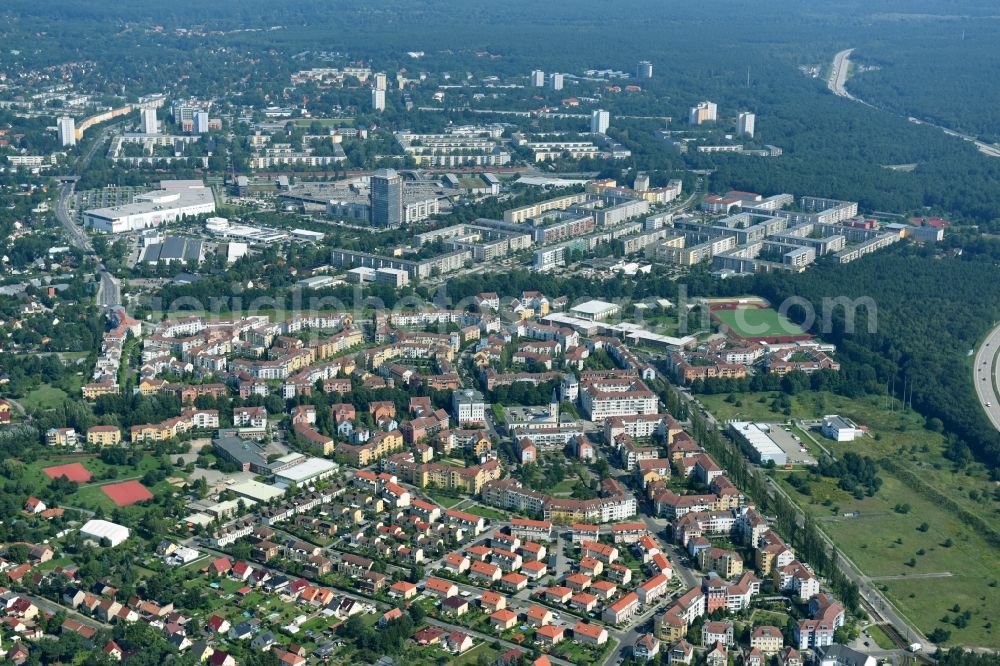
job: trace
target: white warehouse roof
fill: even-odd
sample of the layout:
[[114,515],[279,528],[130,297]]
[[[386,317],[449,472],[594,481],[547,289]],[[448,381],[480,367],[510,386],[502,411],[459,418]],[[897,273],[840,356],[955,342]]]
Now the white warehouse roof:
[[125,541],[130,535],[129,529],[123,526],[107,521],[98,519],[94,519],[89,521],[81,528],[80,533],[84,536],[97,540],[108,539],[112,546],[116,546]]
[[337,464],[328,460],[312,457],[302,463],[289,468],[275,474],[275,481],[279,483],[296,484],[308,483],[313,480],[329,475],[338,468]]
[[228,488],[238,495],[260,502],[267,502],[271,500],[276,499],[284,495],[284,490],[252,480],[249,480],[244,482],[235,484]]

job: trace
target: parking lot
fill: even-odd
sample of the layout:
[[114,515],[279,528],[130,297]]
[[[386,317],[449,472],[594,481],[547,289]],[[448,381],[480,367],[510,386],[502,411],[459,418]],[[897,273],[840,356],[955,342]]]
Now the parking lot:
[[76,196],[75,210],[78,212],[90,209],[113,207],[132,203],[136,195],[148,191],[148,187],[111,186],[104,188],[79,192]]
[[817,464],[817,460],[807,451],[803,451],[806,447],[799,440],[798,436],[794,434],[784,426],[777,424],[772,424],[770,435],[775,444],[778,445],[787,456],[788,463],[796,465],[813,465]]

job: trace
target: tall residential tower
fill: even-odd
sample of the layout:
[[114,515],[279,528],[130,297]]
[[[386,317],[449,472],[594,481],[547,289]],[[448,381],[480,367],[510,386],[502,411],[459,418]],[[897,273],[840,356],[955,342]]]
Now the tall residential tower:
[[370,179],[371,221],[375,227],[393,228],[400,227],[404,221],[403,184],[401,178],[394,169],[380,169],[373,174]]
[[74,118],[67,116],[63,116],[58,119],[58,138],[62,146],[72,146],[76,144],[75,123]]
[[597,109],[592,112],[591,121],[591,133],[604,134],[608,129],[610,122],[610,115],[608,111],[600,109]]

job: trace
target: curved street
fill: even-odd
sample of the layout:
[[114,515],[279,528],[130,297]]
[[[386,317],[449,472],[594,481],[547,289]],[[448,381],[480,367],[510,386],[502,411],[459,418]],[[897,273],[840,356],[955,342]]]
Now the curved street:
[[990,331],[976,354],[974,364],[973,379],[977,395],[981,405],[994,427],[1000,430],[1000,395],[997,390],[997,363],[1000,352],[1000,324]]

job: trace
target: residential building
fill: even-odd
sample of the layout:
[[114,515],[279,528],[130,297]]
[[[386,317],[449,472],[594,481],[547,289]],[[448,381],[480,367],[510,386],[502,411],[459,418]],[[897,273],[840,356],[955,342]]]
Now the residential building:
[[402,225],[404,220],[403,189],[402,179],[394,169],[380,169],[373,174],[370,179],[371,201],[371,221],[374,226],[385,228],[396,228]]
[[61,146],[72,146],[76,145],[77,138],[74,118],[67,116],[63,116],[58,119],[57,126],[59,142]]
[[121,444],[122,438],[121,432],[117,427],[108,425],[93,426],[87,430],[86,439],[88,445],[95,446],[116,446]]
[[598,134],[605,134],[610,124],[610,115],[608,111],[600,109],[597,109],[592,112],[591,119],[591,133]]

